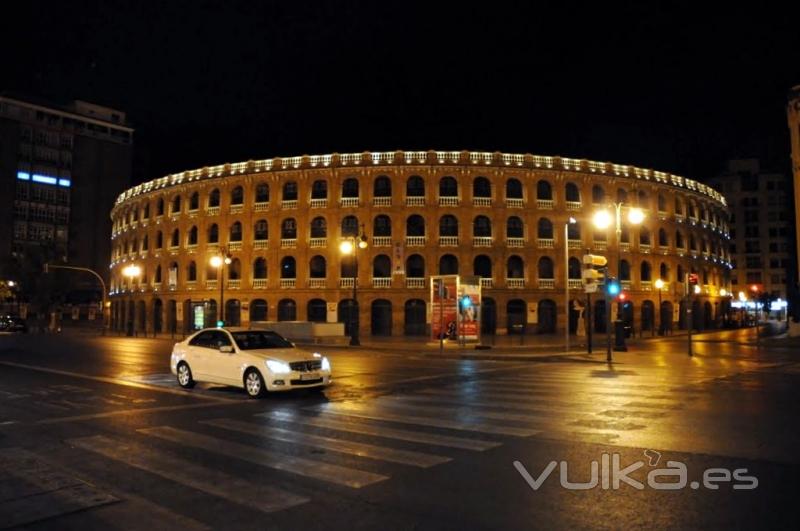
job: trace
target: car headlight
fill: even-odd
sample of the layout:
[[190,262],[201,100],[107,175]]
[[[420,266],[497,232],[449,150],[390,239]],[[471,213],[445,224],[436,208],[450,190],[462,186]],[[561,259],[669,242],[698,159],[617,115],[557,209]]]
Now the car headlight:
[[266,363],[271,372],[275,374],[287,374],[291,372],[291,369],[288,363],[274,360],[267,360]]
[[329,371],[331,370],[331,366],[329,361],[327,357],[323,357],[322,360],[321,369],[325,371]]

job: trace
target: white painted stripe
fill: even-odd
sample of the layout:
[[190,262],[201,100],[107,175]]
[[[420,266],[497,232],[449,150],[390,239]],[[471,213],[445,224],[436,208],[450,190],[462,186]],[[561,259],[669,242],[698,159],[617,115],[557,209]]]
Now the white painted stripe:
[[476,417],[497,420],[528,422],[534,422],[546,420],[551,417],[563,418],[562,413],[554,412],[551,414],[542,413],[535,415],[479,410],[473,407],[467,405],[450,407],[430,405],[430,401],[423,404],[408,403],[403,399],[385,397],[375,401],[378,408],[384,407],[391,409],[411,410],[415,412],[429,412],[433,414],[442,414],[450,418]]
[[537,434],[539,430],[517,427],[499,425],[480,421],[461,422],[445,418],[436,418],[396,413],[363,408],[348,404],[338,403],[332,403],[321,406],[323,411],[333,414],[373,420],[395,422],[406,424],[412,424],[466,431],[480,432],[484,433],[510,435],[521,437],[526,437]]
[[216,470],[197,465],[187,460],[155,450],[147,446],[120,439],[114,439],[99,435],[90,437],[67,440],[67,443],[104,456],[188,487],[264,512],[271,512],[289,508],[306,503],[310,499],[264,484],[260,481],[254,483]]
[[449,457],[418,452],[384,447],[358,442],[293,431],[265,425],[257,425],[229,419],[216,419],[208,421],[201,421],[201,423],[225,429],[232,430],[299,445],[308,446],[361,457],[423,468],[426,468],[450,461]]
[[[550,410],[575,410],[581,408],[594,410],[612,407],[617,408],[625,407],[629,408],[678,409],[682,406],[678,399],[670,399],[672,403],[665,403],[663,398],[659,402],[650,403],[648,399],[640,398],[632,398],[626,395],[613,398],[600,398],[588,396],[584,394],[575,394],[576,400],[555,400],[553,396],[535,396],[506,393],[487,392],[483,393],[451,393],[439,390],[423,390],[415,392],[414,397],[404,397],[405,400],[429,403],[436,400],[451,401],[468,405],[474,405],[487,407],[494,406],[513,409]],[[558,396],[563,399],[563,394]]]
[[197,403],[182,405],[153,407],[149,408],[142,408],[119,410],[90,414],[62,417],[58,417],[43,419],[36,422],[38,424],[53,424],[112,417],[119,416],[128,416],[140,414],[159,412],[184,410],[226,406],[241,404],[241,402],[226,401],[225,403],[213,402]]
[[332,419],[322,415],[315,416],[305,415],[300,415],[288,411],[281,410],[257,414],[256,416],[261,416],[285,422],[289,422],[346,432],[432,445],[476,451],[482,451],[500,446],[502,443],[475,439],[458,437],[418,431],[405,430],[383,426],[377,426],[361,423],[346,422],[341,419]]
[[197,433],[177,429],[166,426],[136,430],[142,433],[184,445],[199,448],[222,455],[251,462],[262,466],[353,488],[358,488],[388,479],[388,476],[381,475],[359,470],[269,451],[262,449]]

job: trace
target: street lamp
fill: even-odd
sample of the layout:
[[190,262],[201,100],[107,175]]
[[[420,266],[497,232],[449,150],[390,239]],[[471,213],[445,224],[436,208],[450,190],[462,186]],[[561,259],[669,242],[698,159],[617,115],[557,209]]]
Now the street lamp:
[[224,285],[225,265],[229,265],[232,261],[231,255],[227,251],[224,246],[220,248],[220,255],[211,256],[210,264],[219,270],[218,279],[220,286],[219,320],[217,322],[218,327],[224,326]]
[[340,252],[344,255],[348,255],[352,254],[354,270],[353,287],[353,296],[350,305],[350,323],[351,333],[350,346],[360,346],[358,321],[356,317],[357,299],[358,269],[358,262],[357,255],[358,249],[367,249],[367,237],[364,232],[364,224],[361,224],[361,236],[352,235],[348,237],[340,243]]
[[[613,220],[615,227],[617,258],[617,275],[621,287],[621,251],[622,211],[623,202],[614,202],[613,205],[615,209],[615,218],[606,210],[597,211],[593,216],[593,223],[595,227],[602,230],[610,227]],[[618,302],[617,318],[615,321],[615,350],[623,351],[627,350],[624,343],[624,331],[622,330],[621,309],[621,303]],[[645,214],[640,208],[632,207],[628,209],[627,221],[632,225],[639,225],[645,220]]]
[[569,261],[568,230],[570,224],[576,224],[577,220],[573,217],[570,216],[564,226],[564,244],[565,272],[565,309],[566,314],[565,331],[565,352],[569,352],[569,337],[570,317],[569,294]]
[[[132,303],[133,305],[132,284],[134,278],[138,278],[141,273],[141,268],[134,264],[130,264],[122,269],[123,276],[127,277],[128,281],[129,292],[131,293],[128,308],[129,313],[130,312]],[[128,315],[128,323],[127,336],[134,336],[134,316],[132,315]],[[135,315],[135,307],[134,309],[134,313]]]
[[655,286],[658,291],[658,306],[659,328],[659,336],[664,335],[664,325],[662,317],[662,292],[665,282],[660,278],[655,281]]

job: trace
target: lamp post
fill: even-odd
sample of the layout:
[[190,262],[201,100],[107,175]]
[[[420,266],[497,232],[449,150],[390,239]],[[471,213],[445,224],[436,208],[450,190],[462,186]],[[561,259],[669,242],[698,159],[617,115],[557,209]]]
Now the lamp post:
[[[617,275],[620,286],[622,281],[621,276],[621,242],[622,220],[621,210],[625,202],[616,202],[611,204],[615,207],[615,227],[617,258]],[[617,316],[614,327],[615,333],[615,350],[622,351],[626,350],[624,338],[624,330],[622,329],[621,310],[621,304],[618,300]],[[595,213],[593,217],[593,223],[595,227],[602,230],[611,226],[612,222],[611,214],[606,210],[602,210]],[[632,207],[628,209],[628,222],[632,225],[640,225],[644,220],[645,216],[643,211],[639,208]]]
[[360,236],[352,235],[340,243],[340,252],[344,255],[348,255],[352,254],[354,270],[353,287],[353,295],[350,306],[350,323],[351,333],[350,346],[360,346],[359,333],[359,326],[356,314],[357,308],[358,261],[357,256],[358,249],[367,249],[367,237],[364,232],[364,224],[360,224],[361,232]]
[[[128,286],[131,293],[128,309],[129,311],[133,302],[132,289],[132,285],[133,279],[141,274],[141,267],[131,264],[122,269],[123,274],[128,280]],[[127,336],[134,336],[134,322],[136,318],[128,315],[127,323],[128,327],[127,332]],[[134,315],[135,317],[135,306],[134,308]]]
[[217,268],[219,272],[218,279],[220,287],[219,319],[216,326],[224,326],[225,323],[224,318],[224,284],[225,266],[232,262],[231,256],[224,246],[220,248],[220,255],[211,256],[210,263],[213,267]]
[[576,219],[570,216],[564,226],[564,239],[565,279],[565,313],[566,317],[565,322],[565,352],[569,352],[569,338],[570,316],[569,293],[569,260],[568,233],[569,225],[577,223]]
[[662,301],[662,292],[664,285],[664,281],[660,278],[655,281],[655,286],[658,291],[658,309],[659,331],[660,336],[664,334],[664,325],[662,317],[662,307],[661,309]]

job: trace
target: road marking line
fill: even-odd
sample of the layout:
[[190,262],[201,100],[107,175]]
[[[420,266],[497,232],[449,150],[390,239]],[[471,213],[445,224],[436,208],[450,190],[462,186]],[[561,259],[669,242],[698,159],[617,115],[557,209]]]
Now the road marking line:
[[187,409],[194,409],[215,407],[230,406],[240,403],[236,402],[216,403],[218,402],[208,403],[192,404],[146,408],[129,409],[98,413],[64,417],[57,417],[39,420],[35,424],[52,424],[88,420],[118,416],[128,416],[134,414],[142,414],[169,411],[177,411]]
[[391,398],[381,397],[375,401],[378,408],[385,407],[391,409],[409,410],[423,412],[429,412],[437,414],[441,413],[451,417],[459,417],[465,415],[469,417],[478,417],[496,420],[505,420],[527,422],[535,422],[544,421],[554,417],[562,418],[562,414],[558,412],[553,412],[553,414],[537,414],[537,415],[488,411],[478,409],[470,405],[458,405],[450,407],[430,405],[429,401],[422,404],[414,404],[406,403],[404,398]]
[[6,361],[0,361],[1,365],[72,377],[81,379],[126,386],[144,389],[181,396],[223,402],[234,402],[234,399],[219,397],[193,394],[189,391],[166,388],[162,386],[150,385],[125,379],[90,375],[55,369]]
[[193,489],[245,506],[254,508],[267,513],[294,507],[308,502],[309,498],[301,496],[259,482],[252,482],[212,469],[197,465],[187,460],[158,451],[143,445],[120,439],[114,439],[99,435],[89,437],[67,440],[67,443],[104,456]]
[[440,464],[451,461],[449,457],[413,451],[397,449],[341,439],[316,435],[309,433],[292,431],[277,427],[247,423],[229,419],[216,419],[208,421],[200,421],[200,423],[235,431],[256,435],[274,440],[323,449],[371,459],[384,461],[423,468],[427,468]]
[[438,434],[369,425],[361,423],[344,422],[343,420],[334,420],[320,416],[313,417],[306,415],[298,415],[285,411],[274,411],[255,415],[282,421],[308,425],[328,429],[392,439],[476,451],[482,451],[500,446],[502,443],[498,442],[442,435]]
[[342,403],[330,403],[321,407],[309,408],[334,415],[340,415],[381,421],[385,421],[452,429],[462,431],[480,432],[484,433],[510,435],[521,437],[527,437],[538,434],[539,430],[493,424],[480,421],[460,422],[444,418],[425,417],[381,411],[368,410],[350,404],[346,405]]
[[153,436],[183,445],[199,448],[219,454],[254,463],[262,466],[353,488],[359,488],[388,479],[388,476],[382,475],[360,470],[269,451],[263,449],[197,433],[177,429],[166,426],[139,429],[138,432]]

